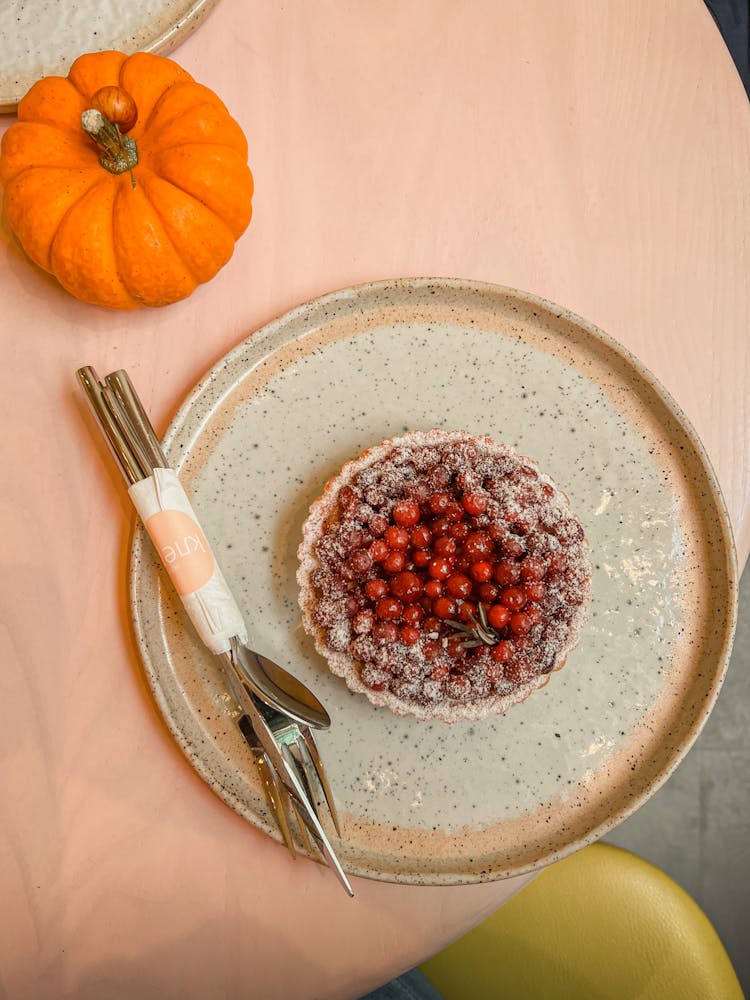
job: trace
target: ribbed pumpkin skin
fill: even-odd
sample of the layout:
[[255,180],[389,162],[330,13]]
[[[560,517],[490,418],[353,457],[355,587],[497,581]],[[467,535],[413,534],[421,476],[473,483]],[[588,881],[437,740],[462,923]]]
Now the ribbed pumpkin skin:
[[[198,284],[209,281],[231,257],[235,242],[251,221],[253,178],[247,164],[247,144],[244,134],[218,97],[170,59],[144,53],[129,56],[113,51],[82,55],[73,63],[68,77],[47,77],[35,83],[18,106],[18,122],[6,130],[0,150],[0,182],[5,189],[4,204],[9,223],[30,258],[77,298],[99,305],[120,309],[165,305],[189,296]],[[99,164],[100,150],[81,126],[81,116],[100,87],[119,85],[135,99],[138,119],[128,134],[137,143],[139,161],[132,173],[111,174]]]

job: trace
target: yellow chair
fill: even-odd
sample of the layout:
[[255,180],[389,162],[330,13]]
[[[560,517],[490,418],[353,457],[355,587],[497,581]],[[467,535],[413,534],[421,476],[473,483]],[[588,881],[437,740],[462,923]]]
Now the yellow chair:
[[420,967],[446,1000],[743,1000],[743,992],[722,943],[703,912],[685,891],[656,867],[620,848],[601,843],[590,846],[544,871],[530,885],[479,926]]

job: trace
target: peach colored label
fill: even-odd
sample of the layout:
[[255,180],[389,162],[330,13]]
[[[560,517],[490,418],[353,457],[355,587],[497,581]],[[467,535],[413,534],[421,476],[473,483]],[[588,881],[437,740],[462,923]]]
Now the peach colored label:
[[189,516],[182,511],[172,510],[164,510],[153,515],[145,521],[145,526],[162,560],[179,595],[183,596],[193,593],[209,581],[214,572],[214,559],[209,545],[199,525]]

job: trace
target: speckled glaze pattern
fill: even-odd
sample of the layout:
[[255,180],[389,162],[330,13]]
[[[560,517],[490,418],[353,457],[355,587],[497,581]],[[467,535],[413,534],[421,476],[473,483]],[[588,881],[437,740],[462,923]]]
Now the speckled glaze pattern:
[[[496,879],[541,867],[600,836],[645,801],[678,764],[696,737],[716,698],[727,662],[736,614],[736,568],[731,532],[721,495],[700,443],[673,401],[640,364],[600,331],[552,304],[517,291],[463,281],[408,279],[350,288],[307,304],[247,338],[203,379],[175,417],[165,443],[248,622],[252,645],[293,669],[325,702],[334,724],[318,738],[343,821],[343,839],[335,847],[350,873],[417,884],[451,884]],[[310,504],[345,462],[387,436],[433,427],[460,428],[500,440],[535,459],[567,494],[589,541],[594,569],[588,623],[564,670],[554,674],[546,687],[502,716],[450,726],[397,716],[354,694],[332,674],[301,627],[295,579],[297,546]],[[136,532],[130,573],[136,633],[154,695],[173,734],[197,770],[222,798],[249,820],[276,837],[252,764],[237,734],[213,658],[201,648],[142,531]]]
[[112,49],[130,54],[143,51],[166,55],[194,30],[218,0],[133,0],[125,5],[111,0],[78,0],[74,3],[61,4],[58,0],[0,0],[0,113],[12,113],[31,85],[42,77],[52,75],[66,76],[73,60],[83,53]]

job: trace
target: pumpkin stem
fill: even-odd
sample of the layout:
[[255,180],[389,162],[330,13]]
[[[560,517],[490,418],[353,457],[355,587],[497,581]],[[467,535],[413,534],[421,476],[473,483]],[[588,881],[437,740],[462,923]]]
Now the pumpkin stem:
[[114,174],[130,171],[132,184],[135,188],[135,180],[132,173],[133,168],[138,164],[138,153],[135,141],[129,136],[122,135],[118,126],[105,117],[98,109],[92,108],[82,112],[81,121],[82,127],[94,140],[102,151],[99,162],[105,169]]

